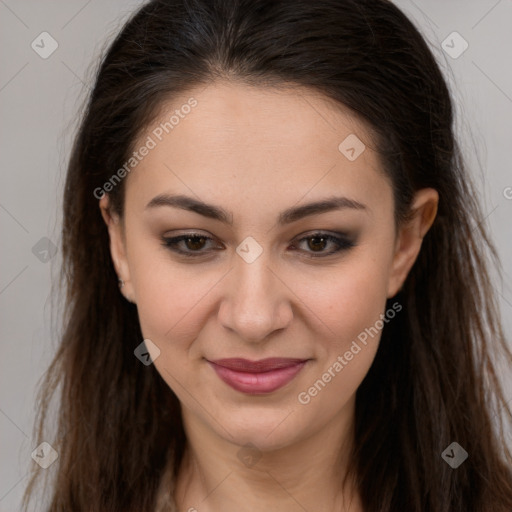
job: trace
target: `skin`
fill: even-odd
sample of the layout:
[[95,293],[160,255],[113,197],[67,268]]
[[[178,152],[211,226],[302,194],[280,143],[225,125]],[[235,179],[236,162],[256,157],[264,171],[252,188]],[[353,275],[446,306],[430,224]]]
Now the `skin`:
[[[387,299],[393,297],[400,289],[421,248],[422,240],[437,214],[438,194],[433,188],[418,191],[413,201],[414,219],[394,231],[392,186],[382,172],[378,156],[371,148],[370,130],[362,121],[318,93],[299,88],[274,90],[218,81],[205,88],[193,90],[163,107],[160,119],[139,137],[141,145],[157,124],[193,96],[199,103],[126,177],[125,215],[121,219],[110,211],[108,194],[98,202],[109,232],[113,262],[124,285],[121,292],[137,306],[142,331],[161,351],[153,364],[181,402],[188,446],[177,484],[176,500],[181,510],[218,511],[299,511],[310,510],[362,511],[359,494],[349,488],[341,489],[341,479],[348,466],[347,451],[352,442],[355,394],[373,362],[380,338],[380,332],[307,404],[298,402],[298,394],[308,390],[366,328],[372,327],[385,311]],[[267,395],[247,395],[223,383],[205,360],[237,356],[253,360],[271,357],[293,357],[310,359],[297,376],[285,386]],[[149,200],[161,193],[184,194],[230,211],[231,226],[192,212],[168,206],[145,208]],[[306,217],[283,227],[276,223],[281,210],[334,196],[345,196],[364,204],[366,209],[345,208]],[[163,245],[161,239],[192,231],[215,240],[178,245],[183,250],[205,252],[196,259],[177,255]],[[330,234],[351,233],[356,246],[322,258],[337,247],[334,243],[302,238],[319,230]],[[351,133],[366,144],[366,150],[352,162],[337,147]],[[264,250],[256,260],[248,264],[235,250],[250,235]],[[249,467],[238,456],[246,442],[256,446],[257,463]]]

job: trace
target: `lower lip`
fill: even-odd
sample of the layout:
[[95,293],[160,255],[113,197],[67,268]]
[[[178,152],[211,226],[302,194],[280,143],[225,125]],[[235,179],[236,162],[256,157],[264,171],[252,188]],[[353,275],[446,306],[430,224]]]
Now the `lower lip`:
[[269,393],[278,389],[284,386],[292,380],[301,370],[307,361],[303,361],[292,366],[265,372],[255,373],[251,373],[232,370],[209,362],[210,366],[215,370],[220,379],[237,391],[249,394],[260,394]]

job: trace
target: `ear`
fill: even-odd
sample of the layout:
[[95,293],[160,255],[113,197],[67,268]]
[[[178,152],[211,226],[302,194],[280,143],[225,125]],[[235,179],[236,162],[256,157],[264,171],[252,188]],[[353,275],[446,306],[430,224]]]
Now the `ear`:
[[397,235],[392,265],[388,283],[388,298],[393,297],[402,287],[420,251],[423,239],[433,223],[436,216],[439,198],[438,192],[434,189],[430,188],[425,188],[416,192],[415,197],[411,206],[411,219],[401,226]]
[[130,279],[129,267],[127,258],[123,223],[120,219],[118,214],[112,211],[109,195],[105,192],[99,201],[101,214],[108,228],[110,243],[110,251],[112,259],[117,275],[124,283],[121,292],[130,302],[134,302],[131,298],[133,295],[133,288]]

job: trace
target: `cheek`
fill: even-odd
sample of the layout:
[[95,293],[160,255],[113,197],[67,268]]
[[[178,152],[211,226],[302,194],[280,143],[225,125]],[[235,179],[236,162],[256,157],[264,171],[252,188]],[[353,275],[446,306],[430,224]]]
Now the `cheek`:
[[178,345],[181,340],[193,340],[201,328],[201,315],[205,314],[202,307],[202,302],[207,292],[214,284],[197,278],[193,281],[186,280],[183,276],[171,275],[165,274],[147,275],[144,283],[139,286],[137,293],[137,305],[142,332],[145,337],[153,337],[163,343],[171,342]]
[[321,336],[318,340],[324,340],[323,349],[329,351],[340,349],[348,345],[363,331],[374,324],[380,317],[386,303],[387,282],[389,269],[385,254],[371,256],[371,251],[361,252],[357,255],[329,270],[324,270],[316,275],[306,276],[302,275],[300,279],[296,279],[294,290],[311,313],[311,317],[317,317],[318,330],[322,330],[325,336]]
[[194,265],[187,266],[178,264],[172,261],[170,256],[159,248],[155,250],[154,243],[151,250],[137,249],[132,251],[130,260],[130,275],[136,292],[138,313],[142,332],[145,338],[153,339],[159,345],[169,340],[177,341],[182,339],[193,338],[199,328],[198,316],[201,309],[202,300],[207,292],[216,282],[211,277],[198,271],[199,267]]
[[196,270],[185,270],[174,263],[156,260],[138,269],[136,274],[137,306],[139,321],[144,339],[149,339],[160,349],[160,354],[154,361],[154,366],[181,401],[187,403],[188,397],[184,390],[194,389],[195,361],[189,358],[189,350],[199,336],[205,319],[209,314],[204,308],[206,304],[205,294],[214,286],[216,280],[203,276]]
[[357,263],[332,273],[324,288],[309,292],[310,306],[322,321],[322,335],[315,339],[316,355],[319,363],[307,380],[297,396],[300,410],[305,414],[313,414],[319,425],[331,419],[344,406],[357,390],[371,366],[378,348],[383,326],[382,315],[385,314],[387,271],[386,265],[370,258],[360,258]]

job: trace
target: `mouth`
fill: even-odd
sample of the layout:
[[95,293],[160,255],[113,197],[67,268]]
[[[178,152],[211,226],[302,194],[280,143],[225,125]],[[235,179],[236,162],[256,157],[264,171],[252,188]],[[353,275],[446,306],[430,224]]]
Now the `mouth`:
[[211,361],[207,360],[218,376],[222,381],[237,391],[249,394],[263,394],[272,392],[288,384],[301,370],[309,359],[283,358],[272,358],[254,361],[238,358],[232,358],[230,359],[222,359]]

